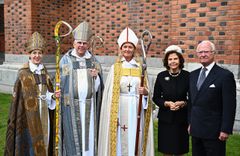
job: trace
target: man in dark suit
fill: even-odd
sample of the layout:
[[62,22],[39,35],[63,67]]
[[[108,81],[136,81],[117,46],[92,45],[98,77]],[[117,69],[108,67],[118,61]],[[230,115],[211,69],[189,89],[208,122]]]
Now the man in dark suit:
[[218,66],[214,61],[215,50],[215,46],[212,42],[208,41],[202,41],[197,47],[196,52],[202,66],[202,67],[190,73],[190,90],[189,119],[189,132],[192,137],[192,156],[226,156],[226,141],[232,132],[235,117],[236,105],[236,85],[235,80],[233,74],[229,71]]

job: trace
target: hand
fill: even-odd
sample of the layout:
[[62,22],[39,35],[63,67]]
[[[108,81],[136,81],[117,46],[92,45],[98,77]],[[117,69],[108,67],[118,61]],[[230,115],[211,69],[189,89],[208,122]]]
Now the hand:
[[61,90],[56,90],[52,96],[52,97],[55,101],[56,98],[60,98],[61,94]]
[[144,87],[139,87],[138,90],[139,94],[146,95],[148,95],[148,90]]
[[99,71],[96,69],[90,69],[90,73],[92,77],[96,78],[98,75]]
[[226,141],[228,139],[229,135],[228,134],[224,132],[220,132],[219,139],[219,140],[224,141]]
[[187,131],[188,129],[188,134],[190,134],[191,125],[189,124],[188,128]]
[[61,95],[61,90],[56,90],[58,91],[54,91],[56,92],[54,93],[56,98],[59,98]]
[[174,111],[179,110],[180,107],[175,104],[174,102],[170,101],[165,101],[165,105],[164,103],[165,106],[170,108],[170,110]]
[[175,105],[181,107],[179,108],[183,108],[186,104],[185,101],[177,101],[176,100]]

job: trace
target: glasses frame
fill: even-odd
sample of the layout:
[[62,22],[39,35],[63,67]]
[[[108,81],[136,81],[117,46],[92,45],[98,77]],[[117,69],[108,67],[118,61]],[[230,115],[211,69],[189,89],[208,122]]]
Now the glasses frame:
[[196,53],[200,54],[204,54],[202,53],[207,54],[214,53],[214,51],[200,51]]

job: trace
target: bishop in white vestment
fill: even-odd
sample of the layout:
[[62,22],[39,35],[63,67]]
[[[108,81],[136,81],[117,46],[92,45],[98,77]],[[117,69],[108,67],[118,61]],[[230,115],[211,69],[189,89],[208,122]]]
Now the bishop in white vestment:
[[118,43],[121,51],[119,60],[112,66],[108,75],[105,85],[100,118],[99,141],[98,154],[102,156],[116,155],[119,156],[134,156],[135,150],[136,137],[137,125],[137,118],[139,103],[139,94],[143,94],[141,116],[139,136],[139,140],[138,151],[139,155],[150,156],[154,155],[153,136],[152,113],[151,104],[149,95],[148,91],[147,78],[144,79],[144,87],[140,87],[141,75],[142,70],[141,64],[136,58],[136,46],[138,42],[138,39],[135,34],[130,28],[126,28],[121,34],[118,40]]

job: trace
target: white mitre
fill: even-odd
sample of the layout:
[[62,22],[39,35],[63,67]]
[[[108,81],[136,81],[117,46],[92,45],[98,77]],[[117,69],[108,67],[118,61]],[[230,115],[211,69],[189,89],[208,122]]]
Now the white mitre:
[[134,32],[133,31],[133,30],[127,27],[126,27],[121,33],[117,41],[120,48],[121,50],[122,45],[127,42],[130,42],[131,43],[136,47],[138,43],[138,38]]

